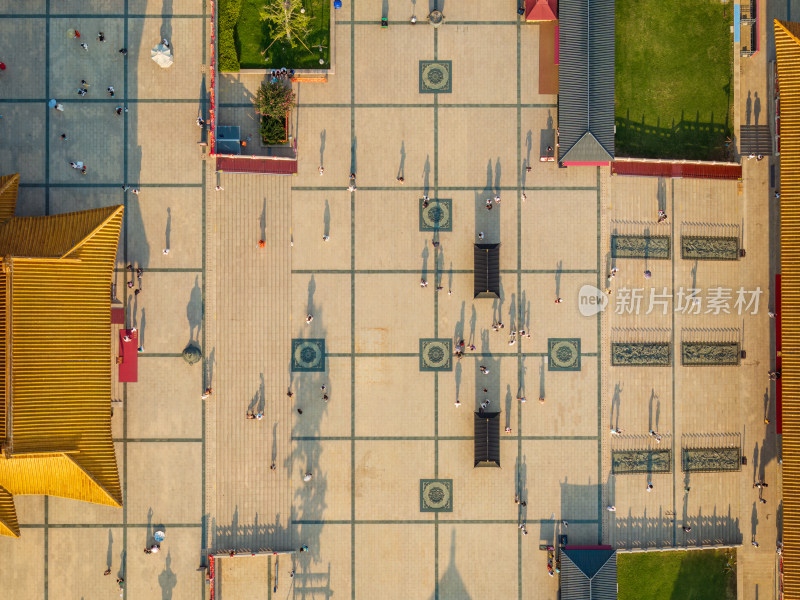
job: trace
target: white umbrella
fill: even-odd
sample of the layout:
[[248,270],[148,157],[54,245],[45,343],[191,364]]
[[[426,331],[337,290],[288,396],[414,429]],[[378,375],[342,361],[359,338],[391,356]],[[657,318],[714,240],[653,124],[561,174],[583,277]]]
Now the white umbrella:
[[151,50],[151,54],[152,60],[156,62],[161,68],[168,68],[173,64],[174,60],[172,55],[170,49],[162,44],[159,44]]

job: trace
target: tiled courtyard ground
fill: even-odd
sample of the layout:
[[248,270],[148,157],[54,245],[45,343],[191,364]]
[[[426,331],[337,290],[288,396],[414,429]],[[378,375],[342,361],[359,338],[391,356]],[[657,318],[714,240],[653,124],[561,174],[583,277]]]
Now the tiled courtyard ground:
[[[10,68],[0,75],[0,167],[22,173],[19,214],[46,214],[125,202],[126,217],[118,264],[118,290],[124,290],[126,263],[145,268],[142,294],[120,294],[143,339],[139,383],[120,385],[113,424],[126,503],[121,511],[52,498],[18,497],[22,539],[0,539],[0,587],[16,598],[99,597],[116,592],[114,578],[101,575],[107,565],[126,579],[125,598],[196,598],[206,596],[203,549],[310,550],[280,559],[277,597],[424,598],[557,598],[557,578],[548,578],[540,546],[568,533],[570,544],[612,544],[621,548],[759,541],[770,548],[776,504],[756,504],[750,475],[774,478],[775,452],[763,449],[766,376],[769,362],[766,164],[746,165],[746,183],[612,178],[603,167],[567,167],[537,161],[541,146],[555,128],[556,97],[538,95],[538,29],[485,2],[447,2],[445,27],[411,26],[393,3],[389,30],[379,30],[380,4],[359,1],[335,13],[336,72],[326,84],[297,85],[299,108],[293,116],[299,151],[299,174],[291,179],[215,174],[200,152],[195,117],[207,113],[208,2],[136,0],[83,3],[42,0],[24,6],[0,1],[3,60]],[[643,269],[653,270],[647,287],[761,287],[765,293],[757,316],[679,315],[616,315],[612,309],[622,287],[644,286]],[[587,283],[605,289],[613,228],[663,228],[673,240],[673,258],[655,265],[636,259],[620,260],[608,311],[584,318],[578,310],[579,289]],[[654,492],[647,494],[645,475],[610,475],[610,425],[646,440],[650,427],[666,433],[674,459],[671,472],[653,477]],[[751,464],[741,472],[692,475],[687,495],[679,461],[682,434],[738,433]],[[677,347],[685,328],[736,328],[748,355],[739,367],[681,367]],[[691,223],[736,225],[748,254],[744,261],[699,263],[679,258],[681,228]],[[610,343],[619,328],[666,330],[674,348],[671,367],[610,367]],[[473,469],[473,413],[485,397],[502,413],[501,469]],[[473,246],[479,234],[501,245],[501,298],[473,300]],[[421,370],[420,340],[463,340],[477,348],[442,371]],[[260,76],[222,76],[218,118],[245,108]],[[452,93],[419,93],[419,60],[452,60]],[[292,370],[294,340],[324,340],[324,371]],[[421,511],[422,479],[441,479],[453,487],[448,512]],[[421,195],[448,201],[450,223],[439,232],[421,231]],[[176,65],[164,72],[148,59],[148,51],[163,36],[175,47]],[[263,564],[248,568],[253,586],[229,585],[241,597],[264,597]],[[141,551],[156,524],[168,532],[161,554],[146,555]],[[556,341],[573,349],[573,365],[559,371],[549,350]],[[191,340],[205,350],[202,364],[186,366],[179,354]],[[86,54],[65,34],[77,27],[91,47]],[[670,224],[655,226],[659,197],[665,201]],[[85,159],[89,173],[82,179],[66,162]],[[92,84],[86,99],[74,93],[82,77]],[[518,328],[531,334],[510,346],[508,332]],[[358,192],[346,192],[349,172],[358,173]],[[46,108],[50,96],[65,103],[63,114]],[[263,422],[244,419],[248,408],[266,413]],[[315,341],[296,356],[313,361]],[[139,196],[122,193],[123,182],[142,189]],[[502,197],[491,212],[483,208],[486,197]],[[199,394],[210,383],[215,395],[204,402]],[[120,118],[112,110],[120,104],[130,109]],[[679,528],[692,523],[691,538]],[[114,84],[116,99],[103,94]]]

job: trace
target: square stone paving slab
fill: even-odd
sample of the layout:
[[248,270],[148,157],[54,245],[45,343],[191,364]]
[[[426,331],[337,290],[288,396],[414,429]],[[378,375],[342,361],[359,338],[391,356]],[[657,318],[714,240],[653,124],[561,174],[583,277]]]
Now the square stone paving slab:
[[[46,88],[45,76],[46,74],[45,39],[46,24],[44,18],[4,18],[0,23],[0,33],[5,43],[3,60],[7,68],[0,75],[0,99],[43,99]],[[5,7],[15,12],[19,9],[36,11],[32,3],[13,2],[12,6]],[[9,114],[4,106],[4,126],[8,127]]]

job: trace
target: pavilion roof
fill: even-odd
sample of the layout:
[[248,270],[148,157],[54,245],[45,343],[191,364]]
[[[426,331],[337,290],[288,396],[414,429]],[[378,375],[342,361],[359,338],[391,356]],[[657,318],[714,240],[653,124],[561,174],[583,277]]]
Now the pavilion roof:
[[562,553],[561,576],[561,597],[565,600],[617,600],[617,575],[616,552],[610,548],[567,548]]
[[7,177],[0,179],[0,447],[0,534],[11,520],[3,516],[8,510],[8,494],[46,494],[121,507],[122,497],[115,454],[111,436],[111,349],[110,288],[123,214],[122,205],[54,216],[20,218],[8,216],[10,199],[6,196]]
[[561,0],[559,7],[559,86],[558,109],[559,135],[558,160],[563,163],[600,162],[610,162],[614,159],[615,99],[615,21],[614,0]]

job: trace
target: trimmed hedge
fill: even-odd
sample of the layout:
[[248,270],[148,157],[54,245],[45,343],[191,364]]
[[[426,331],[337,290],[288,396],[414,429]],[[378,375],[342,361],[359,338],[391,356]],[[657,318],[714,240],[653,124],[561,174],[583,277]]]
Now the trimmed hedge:
[[218,70],[224,72],[238,72],[240,68],[239,60],[235,41],[234,32],[241,13],[242,0],[220,0],[218,6]]

